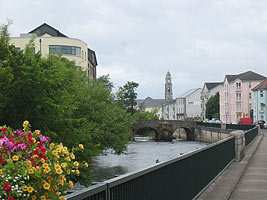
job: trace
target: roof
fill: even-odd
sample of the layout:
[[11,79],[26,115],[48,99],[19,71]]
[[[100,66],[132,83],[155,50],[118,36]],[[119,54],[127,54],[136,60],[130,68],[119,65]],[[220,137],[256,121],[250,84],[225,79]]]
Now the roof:
[[159,107],[163,104],[167,102],[166,101],[165,99],[154,99],[150,97],[148,97],[144,99],[138,99],[136,100],[137,106],[138,107]]
[[208,82],[210,83],[205,83],[206,86],[208,90],[210,90],[216,87],[217,87],[217,86],[222,84],[222,82]]
[[45,23],[43,23],[43,24],[39,26],[28,33],[37,33],[38,36],[41,36],[47,33],[48,34],[55,37],[68,37],[56,29],[49,25]]
[[170,74],[169,70],[166,74],[166,76],[171,76],[171,72]]
[[243,81],[247,81],[252,80],[250,81],[257,80],[262,80],[266,79],[266,77],[257,73],[250,71],[249,71],[236,75],[226,75],[226,77],[229,83],[230,82],[231,82],[237,79],[237,78]]
[[177,97],[180,98],[184,98],[196,91],[202,88],[193,88],[195,89],[191,89]]
[[267,90],[267,79],[264,80],[251,90],[254,90],[252,91],[261,90]]

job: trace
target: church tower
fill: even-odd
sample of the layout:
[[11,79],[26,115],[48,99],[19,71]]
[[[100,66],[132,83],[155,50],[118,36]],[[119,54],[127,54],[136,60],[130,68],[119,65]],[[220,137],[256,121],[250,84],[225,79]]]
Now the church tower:
[[167,102],[173,100],[172,86],[171,79],[171,75],[169,71],[168,71],[165,78],[165,99]]

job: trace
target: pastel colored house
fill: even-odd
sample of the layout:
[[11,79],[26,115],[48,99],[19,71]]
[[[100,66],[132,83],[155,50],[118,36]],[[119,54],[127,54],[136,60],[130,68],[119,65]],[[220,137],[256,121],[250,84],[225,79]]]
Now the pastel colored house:
[[89,77],[96,80],[96,71],[97,61],[95,52],[93,50],[89,49],[87,44],[81,40],[74,38],[70,38],[65,35],[56,29],[45,23],[34,29],[28,33],[24,34],[20,34],[20,37],[10,37],[10,43],[14,45],[19,50],[23,50],[33,37],[35,47],[34,51],[35,53],[40,51],[43,57],[45,57],[50,54],[59,54],[68,59],[74,61],[78,65],[82,67],[84,71],[86,71]]
[[266,79],[263,81],[254,88],[252,89],[253,91],[253,102],[254,100],[253,106],[253,110],[254,122],[260,120],[265,120],[263,121],[267,122],[267,79]]
[[252,88],[256,87],[260,82],[266,79],[266,77],[257,73],[250,71],[248,71],[243,73],[235,75],[226,75],[223,84],[220,88],[220,120],[224,123],[229,123],[237,124],[240,120],[240,118],[249,117],[251,112],[253,108],[253,93]]
[[206,118],[206,105],[208,101],[211,97],[216,95],[216,93],[220,91],[220,87],[222,84],[222,82],[205,82],[201,92],[201,118],[204,119]]

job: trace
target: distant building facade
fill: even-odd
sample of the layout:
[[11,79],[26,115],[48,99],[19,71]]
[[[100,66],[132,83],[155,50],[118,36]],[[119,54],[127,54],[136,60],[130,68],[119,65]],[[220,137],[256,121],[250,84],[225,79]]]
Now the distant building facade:
[[240,120],[241,117],[249,117],[250,113],[253,108],[253,97],[252,88],[256,87],[260,82],[266,79],[266,77],[251,71],[248,71],[243,73],[235,75],[226,75],[223,84],[220,88],[220,120],[224,123],[231,124],[229,123],[237,124]]
[[199,118],[200,118],[201,114],[201,98],[200,100],[201,94],[201,88],[195,88],[197,89],[192,89],[179,96],[179,97],[172,101],[163,104],[162,109],[162,116],[164,120],[180,120],[190,118],[194,119]]
[[253,93],[253,118],[254,122],[258,121],[259,120],[265,120],[263,121],[267,122],[267,79],[266,79],[262,81],[262,82],[252,89]]
[[204,119],[206,118],[206,105],[208,101],[211,97],[216,95],[216,93],[220,91],[220,88],[223,83],[221,82],[207,82],[206,84],[205,82],[201,92],[201,118]]
[[166,73],[165,80],[165,99],[154,99],[150,97],[148,97],[144,99],[138,99],[136,100],[137,106],[136,104],[137,109],[143,109],[144,111],[151,112],[156,112],[156,114],[160,119],[164,118],[162,116],[162,106],[164,103],[172,101],[173,97],[172,86],[172,81],[171,74],[169,71]]
[[79,39],[74,38],[70,38],[63,34],[59,31],[49,25],[45,23],[26,34],[20,34],[20,37],[10,37],[10,43],[14,45],[19,50],[24,49],[31,39],[34,38],[34,43],[35,47],[34,51],[36,52],[41,51],[42,56],[46,57],[50,54],[58,54],[63,56],[70,60],[75,62],[75,63],[83,68],[83,70],[87,72],[89,77],[96,80],[96,71],[97,61],[95,52],[93,50],[89,49],[86,43]]

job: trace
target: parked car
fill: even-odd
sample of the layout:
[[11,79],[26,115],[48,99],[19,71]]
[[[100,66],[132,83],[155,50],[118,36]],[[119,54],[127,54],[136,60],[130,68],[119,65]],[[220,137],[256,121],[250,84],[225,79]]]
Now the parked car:
[[264,129],[267,129],[267,123],[265,121],[264,125]]
[[257,123],[260,127],[262,130],[264,127],[265,121],[263,120],[258,120]]
[[220,120],[216,118],[212,118],[212,119],[207,122],[210,123],[221,123],[221,121]]

